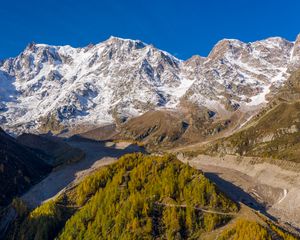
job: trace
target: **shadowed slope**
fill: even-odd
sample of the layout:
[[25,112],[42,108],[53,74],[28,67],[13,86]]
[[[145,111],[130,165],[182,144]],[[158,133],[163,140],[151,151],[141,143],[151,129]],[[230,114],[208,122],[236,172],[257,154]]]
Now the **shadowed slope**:
[[51,167],[42,161],[35,152],[19,143],[13,138],[8,135],[0,128],[0,193],[0,206],[8,204],[14,196],[18,195],[22,193],[29,188],[32,184],[36,182],[49,172],[51,171]]

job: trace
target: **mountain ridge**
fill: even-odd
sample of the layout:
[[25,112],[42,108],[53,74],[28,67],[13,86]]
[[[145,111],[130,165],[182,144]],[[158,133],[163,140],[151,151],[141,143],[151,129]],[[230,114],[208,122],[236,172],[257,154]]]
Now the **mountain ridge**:
[[218,42],[207,57],[194,56],[184,61],[177,58],[166,52],[138,40],[134,40],[111,37],[107,40],[95,45],[91,44],[83,48],[74,48],[68,45],[64,46],[53,46],[45,44],[29,44],[24,51],[16,57],[1,61],[0,66],[0,123],[3,128],[13,133],[28,132],[38,133],[51,131],[57,133],[80,124],[88,124],[97,126],[138,116],[150,110],[169,108],[181,111],[184,102],[189,102],[204,106],[216,113],[216,117],[222,118],[230,116],[236,110],[246,111],[258,109],[268,101],[266,97],[278,91],[289,75],[289,71],[298,64],[300,40],[298,35],[296,42],[290,42],[282,38],[276,37],[250,43],[244,43],[238,40],[224,39]]

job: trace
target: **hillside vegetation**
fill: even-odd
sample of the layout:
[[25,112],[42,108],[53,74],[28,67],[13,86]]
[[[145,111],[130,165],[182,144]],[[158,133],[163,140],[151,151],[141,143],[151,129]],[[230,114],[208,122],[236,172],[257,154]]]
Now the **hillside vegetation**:
[[[129,154],[120,158],[117,163],[100,169],[83,180],[81,183],[55,199],[45,203],[31,212],[24,214],[24,208],[22,204],[17,204],[20,208],[21,215],[9,232],[7,239],[73,239],[197,239],[223,228],[218,239],[244,239],[232,237],[236,236],[244,236],[248,233],[258,237],[250,239],[270,239],[271,234],[279,235],[270,227],[261,225],[257,223],[248,222],[243,218],[235,224],[227,224],[239,215],[238,206],[221,192],[204,176],[202,172],[182,163],[171,156],[152,156],[140,154]],[[286,232],[279,229],[283,235],[290,236]]]
[[[197,238],[204,232],[212,230],[228,221],[228,217],[204,212],[195,209],[195,206],[227,212],[237,210],[236,205],[217,190],[215,186],[198,171],[191,168],[170,157],[152,157],[140,155],[131,155],[120,159],[119,163],[115,165],[113,178],[109,178],[110,174],[108,170],[99,173],[102,181],[96,181],[92,178],[88,179],[79,186],[78,190],[82,198],[78,199],[80,204],[84,201],[86,196],[90,195],[90,183],[94,181],[99,186],[103,186],[106,178],[106,186],[97,191],[87,204],[68,221],[59,239],[150,239],[154,237],[165,237],[169,239],[190,237]],[[168,204],[177,205],[186,205],[186,207],[169,207]]]
[[220,192],[202,173],[180,162],[171,156],[158,157],[139,154],[130,154],[121,157],[117,163],[99,170],[80,183],[76,188],[54,200],[48,202],[37,208],[15,226],[16,235],[10,233],[9,239],[50,239],[57,234],[59,239],[151,239],[156,238],[177,239],[197,239],[202,233],[211,231],[216,228],[225,224],[229,221],[232,215],[203,212],[201,209],[224,213],[235,213],[238,209],[237,205]]

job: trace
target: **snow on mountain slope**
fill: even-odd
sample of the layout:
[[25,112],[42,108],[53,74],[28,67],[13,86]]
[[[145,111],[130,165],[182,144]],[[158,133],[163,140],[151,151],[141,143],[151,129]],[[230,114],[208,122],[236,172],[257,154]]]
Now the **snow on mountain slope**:
[[240,41],[226,39],[218,42],[209,55],[202,64],[202,68],[198,74],[198,79],[190,88],[187,93],[188,98],[213,108],[211,102],[218,102],[224,107],[228,109],[258,105],[265,102],[265,95],[273,89],[280,87],[289,75],[286,71],[294,44],[281,38],[270,38],[265,40],[249,43],[244,43]]
[[36,128],[40,117],[54,115],[61,121],[67,123],[89,122],[94,124],[113,121],[113,112],[122,111],[122,115],[136,115],[153,106],[163,105],[168,101],[170,96],[159,90],[165,87],[171,91],[181,85],[181,80],[178,76],[180,61],[167,53],[156,49],[139,41],[124,40],[117,38],[112,38],[98,45],[75,49],[69,46],[56,47],[38,44],[29,45],[17,58],[6,60],[1,67],[2,73],[0,82],[11,87],[7,88],[12,94],[1,95],[2,111],[1,115],[5,118],[8,124],[15,124]]
[[163,107],[174,108],[178,107],[181,101],[191,101],[215,110],[231,111],[261,104],[266,101],[265,97],[267,93],[276,91],[289,75],[287,70],[291,61],[295,65],[299,56],[296,44],[280,38],[272,38],[252,43],[244,43],[237,40],[221,40],[213,49],[207,58],[195,56],[186,61],[182,61],[167,53],[140,41],[112,37],[101,43],[81,48],[74,48],[70,46],[51,46],[44,44],[31,44],[18,56],[0,62],[0,123],[4,128],[14,132],[27,131],[37,131],[46,119],[52,119],[65,126],[74,126],[80,124],[90,124],[97,125],[114,121],[115,118],[125,118],[138,115],[150,109]]

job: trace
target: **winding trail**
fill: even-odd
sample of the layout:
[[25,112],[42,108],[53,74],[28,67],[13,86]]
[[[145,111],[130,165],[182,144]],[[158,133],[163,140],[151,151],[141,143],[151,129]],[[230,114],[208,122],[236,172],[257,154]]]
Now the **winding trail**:
[[[229,216],[235,216],[239,213],[230,212],[226,213],[227,212],[222,212],[214,210],[211,210],[199,207],[192,207],[196,210],[202,211],[203,212],[215,214]],[[178,205],[177,204],[173,204],[161,203],[157,202],[154,204],[168,207],[181,208],[187,208],[187,205],[186,204],[182,204]]]
[[288,192],[287,189],[284,189],[283,192],[283,197],[277,202],[280,203],[286,198]]

